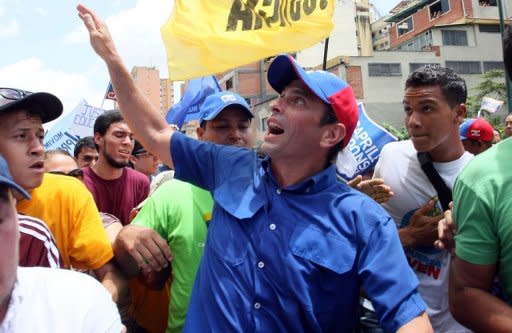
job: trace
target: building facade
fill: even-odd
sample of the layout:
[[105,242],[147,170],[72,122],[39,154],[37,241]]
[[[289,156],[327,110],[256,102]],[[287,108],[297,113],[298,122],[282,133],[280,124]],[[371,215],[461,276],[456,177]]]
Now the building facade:
[[172,83],[167,79],[161,79],[158,69],[154,67],[136,66],[132,68],[131,74],[136,85],[140,90],[148,99],[153,106],[159,109],[161,113],[165,115],[170,107],[173,103],[173,88]]

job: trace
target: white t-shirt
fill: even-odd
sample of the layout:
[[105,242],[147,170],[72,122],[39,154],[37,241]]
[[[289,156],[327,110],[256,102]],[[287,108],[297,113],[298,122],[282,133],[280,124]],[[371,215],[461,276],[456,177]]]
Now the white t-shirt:
[[[374,177],[383,178],[386,184],[390,186],[395,195],[389,201],[383,205],[395,221],[399,228],[407,225],[412,214],[427,203],[431,199],[436,196],[437,192],[421,168],[417,158],[417,154],[411,140],[386,144],[381,152],[380,157],[375,169]],[[433,246],[405,250],[410,265],[415,272],[420,282],[419,291],[428,306],[427,312],[436,332],[453,333],[471,332],[471,331],[457,323],[450,313],[448,299],[448,273],[450,262],[450,256],[447,251],[437,250]],[[457,176],[465,166],[474,156],[466,151],[460,158],[454,161],[441,163],[433,163],[435,168],[448,187],[452,189]],[[437,202],[435,215],[440,214],[442,210],[441,202]]]
[[118,333],[122,331],[122,326],[117,308],[106,289],[97,281],[91,277],[82,273],[66,270],[37,267],[24,268],[19,266],[17,274],[17,280],[6,315],[0,326],[0,333],[33,332],[49,333],[86,332],[107,332]]

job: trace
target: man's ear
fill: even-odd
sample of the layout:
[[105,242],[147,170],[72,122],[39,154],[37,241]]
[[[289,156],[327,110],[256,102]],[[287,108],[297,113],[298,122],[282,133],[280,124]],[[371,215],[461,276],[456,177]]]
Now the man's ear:
[[464,120],[466,118],[467,110],[466,104],[462,103],[460,104],[458,104],[455,108],[457,125],[461,124]]
[[344,125],[338,122],[334,124],[329,124],[324,126],[325,129],[321,139],[320,146],[326,148],[330,148],[334,146],[343,140],[346,134],[346,129]]
[[132,165],[134,165],[137,161],[137,157],[136,157],[132,155],[130,155],[129,160]]
[[99,132],[95,132],[97,133],[94,133],[94,139],[95,143],[97,146],[101,146],[101,144],[103,137]]
[[204,134],[204,130],[203,128],[199,126],[198,128],[197,126],[196,133],[199,140],[202,140],[202,138]]

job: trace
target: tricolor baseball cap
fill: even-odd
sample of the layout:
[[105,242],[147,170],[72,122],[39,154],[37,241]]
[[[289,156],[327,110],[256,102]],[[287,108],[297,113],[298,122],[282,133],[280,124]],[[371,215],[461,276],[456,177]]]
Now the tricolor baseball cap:
[[461,140],[480,140],[486,142],[493,141],[494,135],[494,131],[492,126],[485,119],[481,118],[477,118],[475,119],[468,119],[460,125],[459,132]]
[[223,110],[229,106],[238,106],[242,111],[246,112],[249,118],[253,118],[253,114],[250,109],[250,107],[243,97],[237,94],[232,92],[225,91],[223,92],[218,92],[208,96],[203,103],[200,108],[199,121],[201,125],[205,121],[214,120]]
[[0,184],[3,184],[20,193],[24,198],[29,199],[31,198],[27,191],[26,191],[19,185],[14,181],[11,175],[6,161],[2,155],[0,155]]
[[358,107],[352,87],[338,77],[331,73],[324,71],[305,71],[296,61],[291,55],[279,55],[273,60],[268,69],[268,81],[274,90],[280,93],[295,79],[300,79],[318,97],[325,103],[331,107],[335,114],[338,121],[344,125],[346,129],[346,135],[342,143],[344,148],[349,142],[358,122]]

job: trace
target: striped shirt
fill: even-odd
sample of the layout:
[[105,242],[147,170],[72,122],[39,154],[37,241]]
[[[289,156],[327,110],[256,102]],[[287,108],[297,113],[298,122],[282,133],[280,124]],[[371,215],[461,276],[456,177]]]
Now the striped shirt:
[[36,218],[25,215],[18,214],[18,218],[20,235],[20,242],[19,265],[25,267],[31,267],[35,266],[55,268],[60,268],[62,263],[58,249],[53,235],[47,226],[43,221]]

